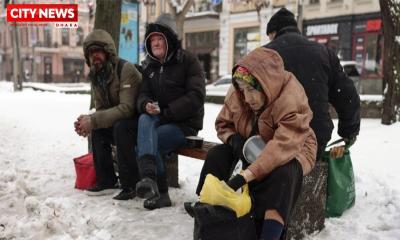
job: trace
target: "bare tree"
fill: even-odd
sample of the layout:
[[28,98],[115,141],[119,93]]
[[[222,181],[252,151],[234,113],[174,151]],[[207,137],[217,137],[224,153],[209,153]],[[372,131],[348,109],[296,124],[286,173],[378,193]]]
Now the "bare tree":
[[268,0],[246,0],[247,3],[252,3],[254,5],[257,12],[259,22],[260,20],[261,22],[260,12],[262,8],[268,8],[270,4],[270,1]]
[[183,36],[183,31],[185,16],[187,12],[188,12],[194,1],[195,0],[187,0],[183,3],[179,0],[169,0],[168,3],[170,7],[171,11],[171,14],[176,20],[178,35],[178,36],[181,40]]
[[384,43],[384,59],[383,72],[384,94],[382,118],[381,120],[382,124],[389,125],[400,120],[400,1],[396,0],[379,0],[380,4],[383,23]]

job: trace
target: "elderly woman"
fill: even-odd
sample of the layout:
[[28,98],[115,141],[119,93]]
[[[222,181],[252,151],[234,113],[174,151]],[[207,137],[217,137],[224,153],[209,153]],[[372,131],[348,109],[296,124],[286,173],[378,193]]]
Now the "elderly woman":
[[[258,238],[263,239],[279,239],[300,191],[303,177],[310,172],[315,163],[317,146],[315,135],[309,125],[312,115],[304,89],[293,74],[284,70],[283,61],[277,52],[264,48],[258,48],[240,60],[233,70],[233,85],[225,99],[224,105],[216,120],[216,128],[218,136],[224,144],[215,147],[209,151],[201,173],[197,191],[197,195],[201,191],[206,175],[210,173],[222,180],[227,181],[229,186],[235,190],[248,183],[253,200]],[[242,156],[242,150],[245,140],[253,135],[260,135],[266,144],[260,155],[243,171],[229,180],[233,167]]]

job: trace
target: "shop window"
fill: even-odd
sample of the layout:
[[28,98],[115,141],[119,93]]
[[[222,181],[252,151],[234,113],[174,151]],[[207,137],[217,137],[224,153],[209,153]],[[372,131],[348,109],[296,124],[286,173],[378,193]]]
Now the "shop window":
[[51,33],[51,29],[49,27],[45,27],[43,34],[44,32],[44,39],[43,43],[44,47],[51,47],[52,39]]
[[340,51],[339,41],[339,37],[337,36],[331,36],[329,40],[326,45],[328,45],[326,46],[331,49],[336,53],[334,54],[340,55],[339,51]]
[[251,51],[260,46],[260,32],[258,27],[255,27],[251,28],[239,28],[234,30],[234,49],[233,64],[236,64],[239,59],[246,55]]
[[76,31],[76,44],[77,46],[81,46],[83,43],[84,37],[84,33],[82,28],[80,27],[78,27]]
[[354,58],[358,64],[362,67],[361,73],[363,77],[372,78],[380,78],[382,75],[382,66],[383,58],[382,60],[383,52],[383,34],[378,34],[373,33],[369,34],[362,34],[355,36],[355,41]]
[[19,31],[20,31],[19,36],[19,41],[21,42],[21,46],[25,47],[28,46],[28,29],[25,27],[21,27]]
[[382,35],[370,34],[369,33],[366,37],[365,49],[364,66],[364,74],[371,75],[379,75],[381,71],[380,66],[381,66],[382,46]]
[[62,31],[62,45],[69,45],[69,29],[65,28],[63,28]]
[[79,82],[83,79],[84,67],[84,60],[82,59],[75,59],[63,58],[63,76],[65,81],[72,82]]
[[192,51],[196,51],[196,49],[202,49],[207,48],[212,49],[216,47],[218,47],[219,41],[219,32],[217,31],[209,31],[207,32],[186,33],[185,41],[186,45],[186,48],[191,50]]

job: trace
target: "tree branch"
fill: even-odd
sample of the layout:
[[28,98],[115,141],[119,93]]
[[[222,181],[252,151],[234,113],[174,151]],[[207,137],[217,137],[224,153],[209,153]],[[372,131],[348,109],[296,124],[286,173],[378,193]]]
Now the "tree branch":
[[182,12],[183,16],[185,16],[192,4],[193,4],[194,0],[187,0],[181,12]]

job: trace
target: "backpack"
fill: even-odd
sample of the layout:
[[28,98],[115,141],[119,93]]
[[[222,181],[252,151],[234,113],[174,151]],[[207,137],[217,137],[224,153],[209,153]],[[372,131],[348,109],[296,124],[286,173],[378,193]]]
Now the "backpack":
[[117,65],[117,71],[118,79],[121,80],[122,69],[125,64],[127,61],[128,60],[122,59],[120,58]]
[[255,223],[253,214],[251,212],[243,216],[238,218],[233,210],[223,207],[224,206],[213,205],[197,202],[196,203],[186,202],[184,205],[185,209],[190,216],[194,218],[194,225],[193,240],[219,240],[223,239],[236,240],[257,240]]

